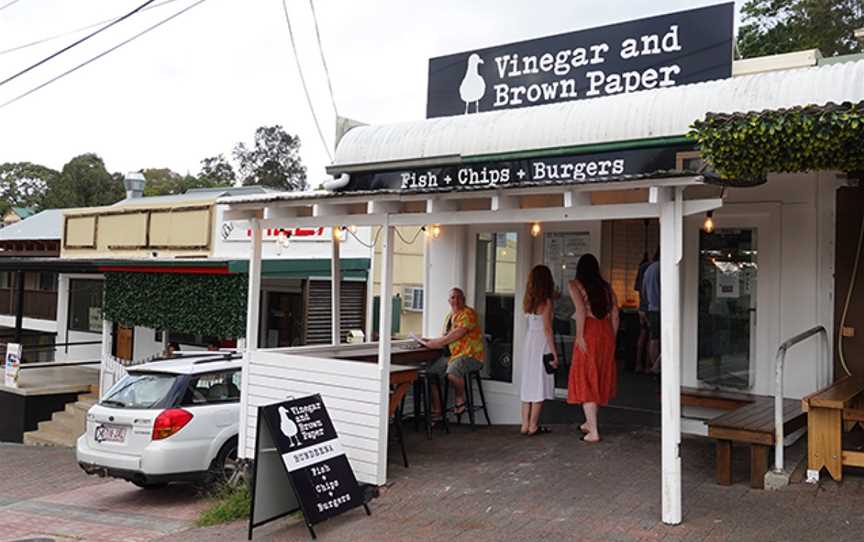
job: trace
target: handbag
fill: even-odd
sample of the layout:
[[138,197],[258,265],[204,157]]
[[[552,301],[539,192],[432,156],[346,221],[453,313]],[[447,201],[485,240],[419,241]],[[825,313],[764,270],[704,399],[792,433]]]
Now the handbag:
[[554,360],[554,356],[551,352],[543,355],[542,361],[543,361],[544,368],[547,374],[553,374],[556,372],[557,368],[552,365]]

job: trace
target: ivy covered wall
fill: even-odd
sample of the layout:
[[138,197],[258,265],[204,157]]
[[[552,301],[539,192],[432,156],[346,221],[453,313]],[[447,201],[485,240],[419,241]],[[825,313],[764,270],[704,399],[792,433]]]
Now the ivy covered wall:
[[111,272],[105,274],[105,289],[103,314],[106,319],[131,325],[170,330],[182,333],[209,335],[237,338],[245,335],[246,307],[248,283],[246,274],[215,275],[197,274],[167,273]]
[[704,120],[695,122],[689,135],[697,141],[703,157],[724,178],[733,180],[728,184],[747,184],[770,173],[834,170],[846,172],[858,172],[864,170],[864,102],[848,103],[821,106],[809,106],[761,112],[726,114],[708,114]]

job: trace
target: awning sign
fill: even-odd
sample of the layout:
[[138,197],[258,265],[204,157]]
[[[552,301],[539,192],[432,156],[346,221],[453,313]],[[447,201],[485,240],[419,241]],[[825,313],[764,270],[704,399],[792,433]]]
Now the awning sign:
[[429,59],[427,118],[500,110],[668,87],[730,77],[733,54],[733,31],[734,3],[719,5],[509,44]]
[[[332,229],[323,227],[306,228],[287,225],[283,227],[268,228],[262,229],[262,242],[288,241],[292,242],[305,241],[330,242],[332,238]],[[247,242],[251,240],[252,231],[245,221],[238,222],[224,221],[219,232],[224,242]]]
[[489,162],[478,162],[460,165],[352,174],[349,183],[340,191],[377,190],[415,190],[442,191],[512,186],[542,184],[581,184],[649,172],[676,170],[676,153],[693,147],[656,147],[654,148],[625,150],[587,155],[563,156]]

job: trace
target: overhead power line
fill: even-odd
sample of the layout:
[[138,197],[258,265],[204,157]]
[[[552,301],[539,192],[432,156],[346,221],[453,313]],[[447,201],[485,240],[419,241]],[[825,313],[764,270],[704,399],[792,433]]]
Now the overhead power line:
[[9,7],[10,7],[20,1],[21,0],[13,0],[1,6],[0,7],[0,11],[1,11]]
[[[119,16],[106,19],[81,27],[35,40],[31,42],[26,43],[0,50],[0,55],[3,55],[52,41],[56,39],[75,34],[104,24],[113,21],[119,17]],[[158,8],[179,0],[165,0],[147,7],[140,10],[142,12]]]
[[326,78],[327,83],[330,95],[331,102],[334,114],[334,117],[338,119],[338,114],[332,85],[328,67],[325,58],[316,14],[314,6],[314,0],[309,0],[317,41],[319,51]]
[[294,57],[301,82],[306,98],[308,106],[317,130],[318,134],[329,160],[332,162],[333,158],[328,145],[324,136],[310,96],[299,58],[289,14],[288,12],[286,0],[282,0],[283,9],[288,29],[290,41]]
[[21,76],[53,59],[67,51],[84,42],[113,26],[137,13],[156,0],[148,0],[133,10],[107,24],[54,53],[30,66],[5,79],[0,82],[1,86]]
[[103,52],[76,66],[41,84],[24,93],[19,95],[12,99],[0,104],[1,109],[31,94],[84,67],[144,35],[170,21],[206,1],[207,0],[199,0],[194,3],[138,33]]

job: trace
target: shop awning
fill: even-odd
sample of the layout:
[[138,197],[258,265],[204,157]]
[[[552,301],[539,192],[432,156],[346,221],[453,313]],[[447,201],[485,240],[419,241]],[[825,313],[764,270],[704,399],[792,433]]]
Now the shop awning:
[[412,167],[412,165],[447,164],[549,154],[577,154],[640,146],[681,144],[694,121],[704,118],[707,113],[727,113],[768,110],[813,104],[859,102],[864,96],[864,59],[806,68],[767,72],[684,86],[517,109],[446,117],[375,126],[362,126],[351,129],[341,140],[336,151],[335,163],[327,169],[334,174],[349,172]]

